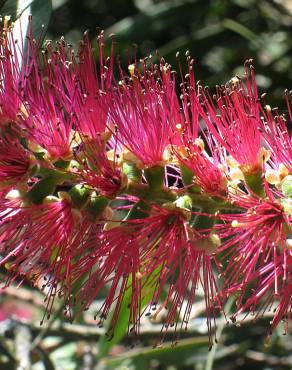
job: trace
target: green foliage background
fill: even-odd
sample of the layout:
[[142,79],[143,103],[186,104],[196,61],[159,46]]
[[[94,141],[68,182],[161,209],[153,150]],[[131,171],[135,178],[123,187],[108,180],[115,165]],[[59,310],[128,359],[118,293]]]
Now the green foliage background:
[[197,77],[212,87],[218,84],[224,83],[237,73],[242,74],[244,59],[254,58],[259,86],[264,90],[269,92],[268,102],[272,105],[284,107],[282,99],[284,89],[290,87],[292,75],[292,61],[291,57],[292,45],[292,2],[288,0],[87,0],[83,1],[73,0],[54,0],[53,5],[53,11],[49,27],[49,37],[55,39],[62,34],[68,40],[74,44],[80,39],[84,30],[89,29],[94,36],[94,30],[98,27],[105,29],[108,34],[112,33],[116,34],[117,50],[127,60],[127,55],[133,55],[136,50],[139,57],[144,57],[150,53],[155,55],[156,50],[176,69],[176,51],[181,52],[182,65],[184,52],[189,49],[196,61],[197,67]]

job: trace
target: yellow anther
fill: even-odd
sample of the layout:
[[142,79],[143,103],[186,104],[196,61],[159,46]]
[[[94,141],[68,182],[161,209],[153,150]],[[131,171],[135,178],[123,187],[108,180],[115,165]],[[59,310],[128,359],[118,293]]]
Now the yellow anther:
[[240,227],[240,222],[239,224],[238,220],[233,220],[231,224],[232,227],[237,228],[235,227]]
[[143,276],[141,272],[137,271],[139,272],[136,272],[136,277],[138,280],[142,279]]
[[6,30],[9,26],[11,20],[11,16],[9,15],[7,16],[5,16],[4,19],[4,27]]
[[200,138],[196,138],[195,140],[195,144],[202,150],[200,151],[204,151],[205,147],[204,141]]
[[232,79],[231,77],[230,84],[233,86],[231,87],[235,87],[239,82],[240,81],[238,77],[234,76]]
[[24,118],[28,118],[29,116],[28,112],[24,104],[21,104],[20,108],[20,112],[23,114]]
[[163,156],[163,161],[167,163],[169,163],[172,159],[173,155],[172,154],[172,149],[170,145],[169,145],[164,149]]
[[246,223],[242,223],[237,220],[233,220],[231,224],[232,227],[236,228],[243,227],[241,228],[247,227],[247,224]]
[[165,73],[167,73],[170,69],[170,65],[165,65],[162,67],[162,71]]
[[286,245],[288,249],[292,249],[292,239],[287,239],[286,241]]
[[69,202],[70,204],[72,201],[71,197],[69,193],[65,191],[59,191],[58,194],[58,198],[59,196],[60,200]]
[[61,199],[55,196],[49,195],[50,196],[46,196],[43,200],[43,204],[48,204],[56,202],[60,202],[61,200]]
[[240,165],[239,164],[233,157],[229,156],[226,159],[226,161],[227,165],[231,168],[238,168]]
[[271,153],[270,150],[267,149],[262,147],[260,150],[260,155],[261,159],[265,164],[270,158]]
[[285,166],[284,164],[280,163],[278,173],[279,171],[279,175],[281,180],[285,177],[289,175],[289,171]]
[[235,168],[231,168],[229,174],[230,177],[232,181],[240,182],[238,181],[243,180],[244,180],[244,176],[242,171],[241,171],[239,167]]
[[132,78],[133,74],[134,76],[135,70],[135,65],[134,64],[130,64],[128,67],[129,72]]
[[270,105],[265,105],[265,110],[270,113],[272,110]]
[[12,189],[14,190],[11,190],[6,194],[5,199],[12,200],[18,199],[23,197],[22,196],[21,192],[17,189]]
[[269,184],[274,185],[280,182],[280,177],[278,172],[274,170],[270,169],[268,169],[265,174],[265,178]]

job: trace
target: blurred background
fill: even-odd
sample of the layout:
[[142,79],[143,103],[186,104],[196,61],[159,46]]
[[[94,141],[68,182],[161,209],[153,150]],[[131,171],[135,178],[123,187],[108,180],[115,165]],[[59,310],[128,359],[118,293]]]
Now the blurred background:
[[257,80],[260,87],[269,93],[268,102],[275,106],[284,106],[282,98],[284,89],[291,87],[292,71],[292,0],[82,0],[53,0],[53,10],[47,37],[55,39],[64,34],[67,41],[74,45],[82,37],[82,33],[88,29],[93,37],[96,27],[105,29],[107,34],[115,33],[118,53],[125,57],[136,52],[140,58],[150,53],[155,56],[155,50],[176,68],[176,52],[180,51],[182,61],[186,50],[190,51],[197,64],[197,77],[211,87],[225,82],[237,73],[242,74],[244,60],[250,58],[254,59],[257,75]]
[[[286,111],[283,95],[284,89],[291,89],[292,71],[292,0],[71,0],[53,0],[46,38],[56,40],[63,35],[68,42],[76,46],[84,31],[88,29],[93,39],[97,27],[105,30],[107,35],[115,34],[117,52],[126,65],[131,56],[143,57],[151,53],[156,59],[156,51],[176,68],[177,64],[176,55],[178,51],[183,65],[185,53],[188,49],[196,61],[196,77],[212,88],[227,81],[235,74],[243,74],[243,64],[246,58],[253,58],[257,74],[257,81],[261,92],[268,92],[267,102]],[[39,291],[24,284],[20,289],[12,286],[0,293],[0,370],[20,370],[15,361],[19,355],[27,356],[27,346],[32,344],[33,349],[29,369],[36,370],[100,370],[104,369],[137,370],[215,370],[277,370],[292,369],[292,340],[290,335],[284,337],[281,325],[269,340],[267,334],[270,317],[269,312],[255,323],[251,316],[240,328],[232,324],[226,326],[224,320],[218,320],[218,344],[209,351],[203,300],[193,307],[189,331],[183,334],[175,347],[168,336],[162,348],[153,349],[159,335],[163,315],[154,321],[142,320],[141,336],[133,342],[119,334],[112,342],[107,341],[102,330],[97,327],[91,310],[72,325],[60,318],[62,307],[55,303],[50,321],[46,321],[42,327],[38,323],[43,318],[44,295]],[[45,0],[37,1],[41,7]]]

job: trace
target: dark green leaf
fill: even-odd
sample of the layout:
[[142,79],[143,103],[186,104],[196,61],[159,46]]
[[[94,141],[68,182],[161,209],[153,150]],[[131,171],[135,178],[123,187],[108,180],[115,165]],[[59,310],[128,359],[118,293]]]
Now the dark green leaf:
[[[100,358],[106,356],[114,345],[120,342],[127,332],[128,328],[129,318],[130,313],[129,306],[132,296],[132,278],[130,277],[127,284],[128,288],[125,293],[121,307],[119,315],[119,319],[114,329],[114,336],[109,342],[105,336],[100,336],[99,347],[99,354]],[[141,311],[150,302],[154,292],[155,284],[149,285],[146,281],[142,289]],[[159,273],[160,267],[153,272],[153,276],[155,276]],[[151,277],[148,277],[147,281],[151,281]]]
[[43,39],[48,26],[52,10],[52,0],[23,0],[19,1],[15,0],[7,0],[2,3],[0,9],[0,14],[3,16],[11,16],[12,21],[15,23],[14,30],[15,35],[14,36],[16,40],[22,37],[25,42],[24,45],[24,52],[27,47],[27,41],[25,37],[27,35],[28,27],[28,22],[30,14],[33,18],[32,25],[32,29],[34,37],[40,44]]
[[110,369],[115,369],[126,361],[135,367],[135,369],[149,369],[151,361],[155,360],[162,365],[162,367],[178,365],[179,366],[186,363],[191,356],[197,355],[199,360],[204,361],[206,357],[208,342],[208,337],[203,336],[201,337],[194,337],[181,340],[174,348],[173,343],[166,343],[161,347],[156,348],[150,347],[139,348],[131,350],[126,353],[116,357],[107,359],[106,363]]

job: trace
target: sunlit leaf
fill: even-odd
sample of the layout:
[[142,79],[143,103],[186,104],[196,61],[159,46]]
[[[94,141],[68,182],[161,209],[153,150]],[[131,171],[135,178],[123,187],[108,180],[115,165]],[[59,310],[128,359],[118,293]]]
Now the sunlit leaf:
[[27,40],[26,36],[28,32],[29,24],[29,18],[32,14],[33,19],[32,24],[32,31],[35,39],[41,44],[46,32],[49,22],[52,10],[52,0],[6,0],[0,7],[0,13],[2,16],[10,16],[12,21],[14,22],[14,27],[13,31],[15,40],[23,40],[24,54],[27,48]]

